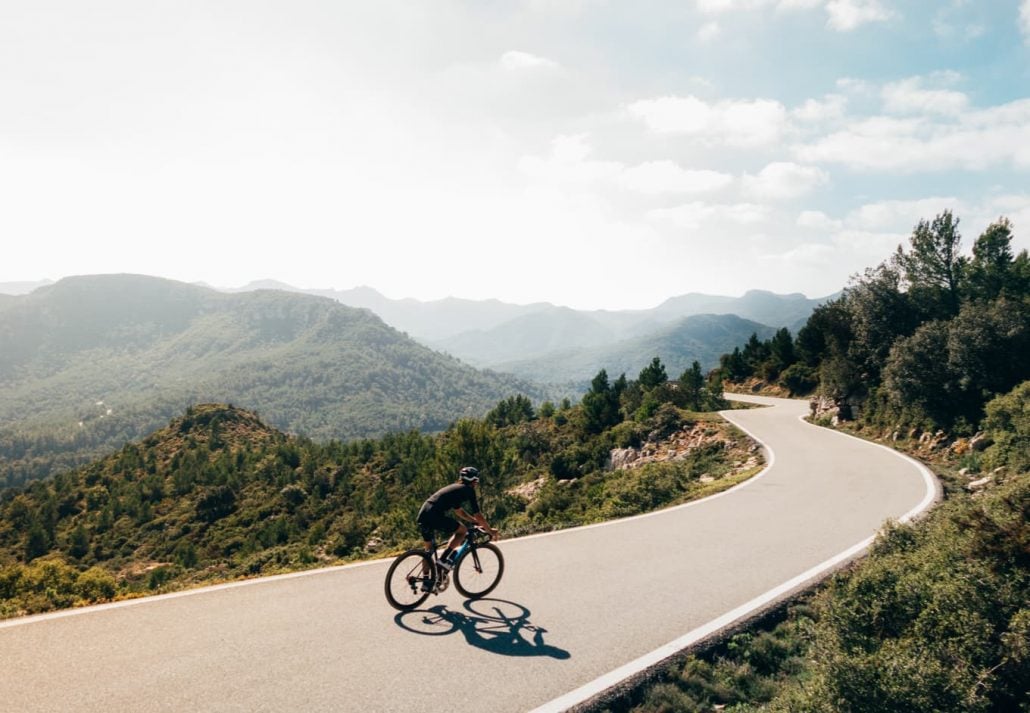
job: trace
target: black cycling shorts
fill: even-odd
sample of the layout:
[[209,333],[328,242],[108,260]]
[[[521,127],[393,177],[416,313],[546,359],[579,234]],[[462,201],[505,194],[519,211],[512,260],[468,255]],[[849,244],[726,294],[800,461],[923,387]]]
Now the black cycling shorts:
[[432,510],[420,510],[417,520],[423,539],[428,542],[434,540],[434,532],[442,532],[449,535],[458,529],[459,523],[454,519],[444,514],[436,514]]

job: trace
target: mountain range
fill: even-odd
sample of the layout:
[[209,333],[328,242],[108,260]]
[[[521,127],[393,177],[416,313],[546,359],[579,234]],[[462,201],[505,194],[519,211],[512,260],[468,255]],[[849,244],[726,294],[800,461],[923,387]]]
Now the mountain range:
[[154,430],[191,403],[221,401],[257,410],[271,425],[319,439],[370,437],[401,429],[440,430],[458,418],[481,415],[501,400],[518,392],[538,400],[545,395],[532,385],[509,376],[477,370],[448,355],[435,352],[390,327],[368,310],[351,308],[329,299],[270,290],[231,294],[177,282],[132,274],[67,278],[26,295],[0,301],[0,459],[0,486],[50,472],[53,467],[73,465]]
[[[548,304],[514,305],[494,300],[392,300],[367,287],[344,291],[298,289],[268,281],[229,291],[138,275],[101,275],[66,278],[25,293],[0,298],[0,487],[49,474],[99,456],[162,425],[193,402],[227,402],[258,411],[272,426],[318,439],[352,439],[411,429],[436,432],[462,416],[480,416],[509,395],[524,394],[537,401],[579,394],[600,369],[634,378],[656,355],[661,358],[674,379],[696,359],[706,370],[753,333],[766,340],[778,325],[797,325],[821,300],[753,291],[738,299],[689,293],[647,311],[580,311]],[[735,310],[764,319],[764,323],[733,314],[692,314],[696,310]]]
[[[345,290],[309,290],[266,279],[234,290],[240,292],[258,289],[275,289],[328,297],[350,306],[370,309],[386,322],[436,350],[447,352],[474,366],[518,373],[538,381],[587,380],[606,364],[602,360],[612,344],[627,342],[615,351],[632,352],[640,350],[629,342],[636,340],[662,340],[669,330],[685,327],[687,332],[709,329],[683,323],[685,318],[702,315],[732,315],[757,324],[737,342],[715,344],[691,355],[706,368],[714,367],[720,354],[743,342],[756,330],[762,336],[762,326],[775,328],[786,327],[796,333],[816,307],[837,295],[811,299],[798,293],[784,295],[755,289],[737,297],[689,293],[671,298],[648,310],[576,310],[543,302],[519,306],[494,300],[477,301],[453,298],[424,302],[412,299],[389,299],[368,286]],[[548,365],[565,359],[571,353],[581,354],[584,349],[596,356],[576,360],[583,368],[558,374],[531,364]],[[633,359],[626,368],[630,371],[641,368],[658,352],[654,352],[640,363]],[[726,323],[747,330],[747,326],[730,321]]]

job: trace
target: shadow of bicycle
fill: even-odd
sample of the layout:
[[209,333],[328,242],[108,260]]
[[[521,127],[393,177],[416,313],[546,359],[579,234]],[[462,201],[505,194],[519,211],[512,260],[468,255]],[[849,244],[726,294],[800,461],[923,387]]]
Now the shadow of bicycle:
[[513,656],[546,656],[561,660],[572,658],[568,651],[546,643],[543,639],[548,630],[529,622],[530,611],[522,604],[500,599],[467,600],[464,604],[465,612],[452,610],[443,605],[437,605],[427,610],[415,610],[395,615],[395,623],[403,629],[420,635],[433,636],[449,635],[459,630],[470,645],[498,655]]

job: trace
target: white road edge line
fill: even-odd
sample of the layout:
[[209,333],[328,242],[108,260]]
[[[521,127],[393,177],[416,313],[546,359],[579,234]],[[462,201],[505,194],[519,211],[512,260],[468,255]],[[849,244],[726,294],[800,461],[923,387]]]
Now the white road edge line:
[[[666,659],[708,636],[738,621],[859,554],[871,545],[875,539],[873,535],[842,552],[729,612],[638,658],[562,696],[533,709],[530,713],[559,713],[584,702],[630,677],[659,664]],[[926,510],[936,499],[939,490],[937,480],[926,466],[910,457],[884,445],[856,439],[883,448],[914,465],[923,477],[926,492],[919,504],[899,519],[906,523]],[[769,471],[775,461],[772,449],[763,443],[769,456],[769,464],[760,476]],[[758,442],[762,442],[745,428],[727,418],[732,423]],[[822,429],[847,438],[857,437],[830,429]],[[798,420],[814,428],[822,428],[805,420],[803,414]]]
[[87,614],[107,610],[142,605],[162,601],[199,595],[208,593],[283,580],[312,576],[342,570],[369,566],[388,561],[379,559],[304,571],[280,574],[207,586],[200,588],[162,594],[146,596],[101,604],[92,605],[35,615],[0,621],[0,629]]

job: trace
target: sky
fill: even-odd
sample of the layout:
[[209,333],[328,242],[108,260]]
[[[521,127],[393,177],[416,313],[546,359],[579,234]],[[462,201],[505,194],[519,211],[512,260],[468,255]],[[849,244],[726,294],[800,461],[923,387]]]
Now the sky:
[[229,288],[269,278],[305,288],[372,287],[392,298],[495,298],[521,304],[544,301],[580,309],[639,309],[691,291],[734,296],[754,288],[819,297],[841,290],[851,276],[880,263],[923,221],[949,209],[959,218],[966,251],[989,224],[1003,215],[1013,222],[1017,250],[1030,245],[1030,0],[510,0],[342,2],[331,0],[181,2],[124,0],[0,0],[0,282],[57,279],[69,275],[132,272]]

